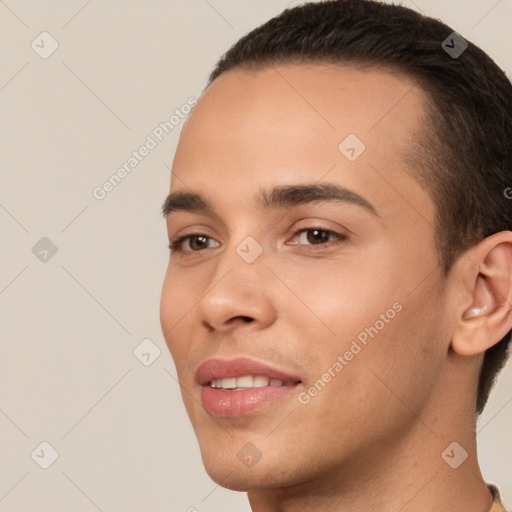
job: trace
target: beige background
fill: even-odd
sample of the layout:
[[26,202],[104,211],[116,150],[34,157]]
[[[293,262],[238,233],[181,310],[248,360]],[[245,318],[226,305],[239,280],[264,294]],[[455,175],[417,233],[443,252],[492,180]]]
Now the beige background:
[[[0,345],[0,512],[177,511],[248,511],[246,496],[219,488],[204,472],[195,438],[182,405],[175,370],[160,331],[158,311],[159,293],[168,255],[165,227],[159,210],[169,186],[169,169],[180,126],[171,131],[102,201],[95,198],[92,191],[103,183],[146,141],[146,137],[190,97],[199,95],[216,60],[238,37],[293,3],[288,0],[72,1],[0,0],[0,144],[1,166],[0,209],[0,306],[2,339]],[[489,52],[501,66],[512,73],[511,0],[416,0],[404,4],[445,21]],[[486,479],[499,485],[507,502],[512,504],[512,367],[509,363],[479,425],[480,460]],[[45,30],[58,42],[58,49],[45,60],[31,48],[34,39],[39,52],[51,50],[49,36],[37,37]],[[151,339],[142,360],[161,355],[146,367],[132,352],[145,339]],[[41,245],[34,255],[32,248],[44,236],[59,249],[54,256]],[[40,467],[52,455],[40,442],[51,443],[59,457],[47,470]]]

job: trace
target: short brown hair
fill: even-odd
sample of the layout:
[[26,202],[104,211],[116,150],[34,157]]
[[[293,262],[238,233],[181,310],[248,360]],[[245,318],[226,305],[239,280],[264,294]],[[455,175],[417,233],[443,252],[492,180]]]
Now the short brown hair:
[[[418,143],[422,151],[407,160],[418,170],[413,176],[427,188],[436,206],[436,243],[441,267],[447,276],[456,260],[466,250],[492,234],[512,228],[512,204],[506,193],[512,182],[512,85],[506,75],[486,53],[441,22],[401,6],[385,4],[372,0],[334,0],[307,4],[287,10],[244,36],[219,61],[210,76],[208,86],[221,74],[235,68],[258,68],[286,62],[330,62],[383,67],[402,72],[416,82],[426,94],[428,126]],[[476,399],[477,415],[482,412],[499,372],[505,363],[512,330],[500,341],[486,351],[480,374]],[[455,48],[456,42],[460,55],[449,54],[449,48]]]

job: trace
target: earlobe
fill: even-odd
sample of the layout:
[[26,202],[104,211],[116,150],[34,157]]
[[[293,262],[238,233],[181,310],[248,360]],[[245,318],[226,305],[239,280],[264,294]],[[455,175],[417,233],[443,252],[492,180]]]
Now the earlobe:
[[469,250],[461,262],[461,266],[458,270],[459,286],[464,289],[459,296],[461,304],[450,346],[453,351],[461,355],[476,355],[484,352],[503,338],[512,328],[512,232],[504,231],[484,239],[481,243]]

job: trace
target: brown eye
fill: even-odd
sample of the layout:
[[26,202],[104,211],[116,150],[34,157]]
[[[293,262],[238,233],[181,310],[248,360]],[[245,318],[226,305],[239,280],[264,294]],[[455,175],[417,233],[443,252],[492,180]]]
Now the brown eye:
[[199,250],[204,248],[208,246],[208,237],[201,235],[197,236],[193,236],[189,237],[189,247],[193,249],[191,250],[195,250],[198,249]]
[[346,239],[346,236],[331,230],[329,230],[318,228],[306,228],[301,230],[296,233],[295,237],[298,237],[298,242],[291,244],[294,245],[325,245],[331,242],[337,243],[342,241]]
[[326,231],[322,230],[318,230],[314,229],[316,230],[309,230],[305,233],[307,233],[306,239],[307,237],[308,242],[315,244],[320,243],[324,243],[329,241],[329,233]]
[[[180,252],[198,252],[203,249],[208,248],[208,241],[213,239],[207,235],[202,233],[194,233],[185,235],[175,240],[171,241],[169,247],[171,251]],[[184,249],[183,245],[188,240],[188,248]]]

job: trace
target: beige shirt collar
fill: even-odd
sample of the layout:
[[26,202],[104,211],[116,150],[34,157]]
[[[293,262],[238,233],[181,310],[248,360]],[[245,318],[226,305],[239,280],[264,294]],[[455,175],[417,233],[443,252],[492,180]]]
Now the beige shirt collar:
[[497,487],[491,484],[487,484],[494,498],[493,505],[490,512],[507,512],[501,501],[500,495],[499,491]]

